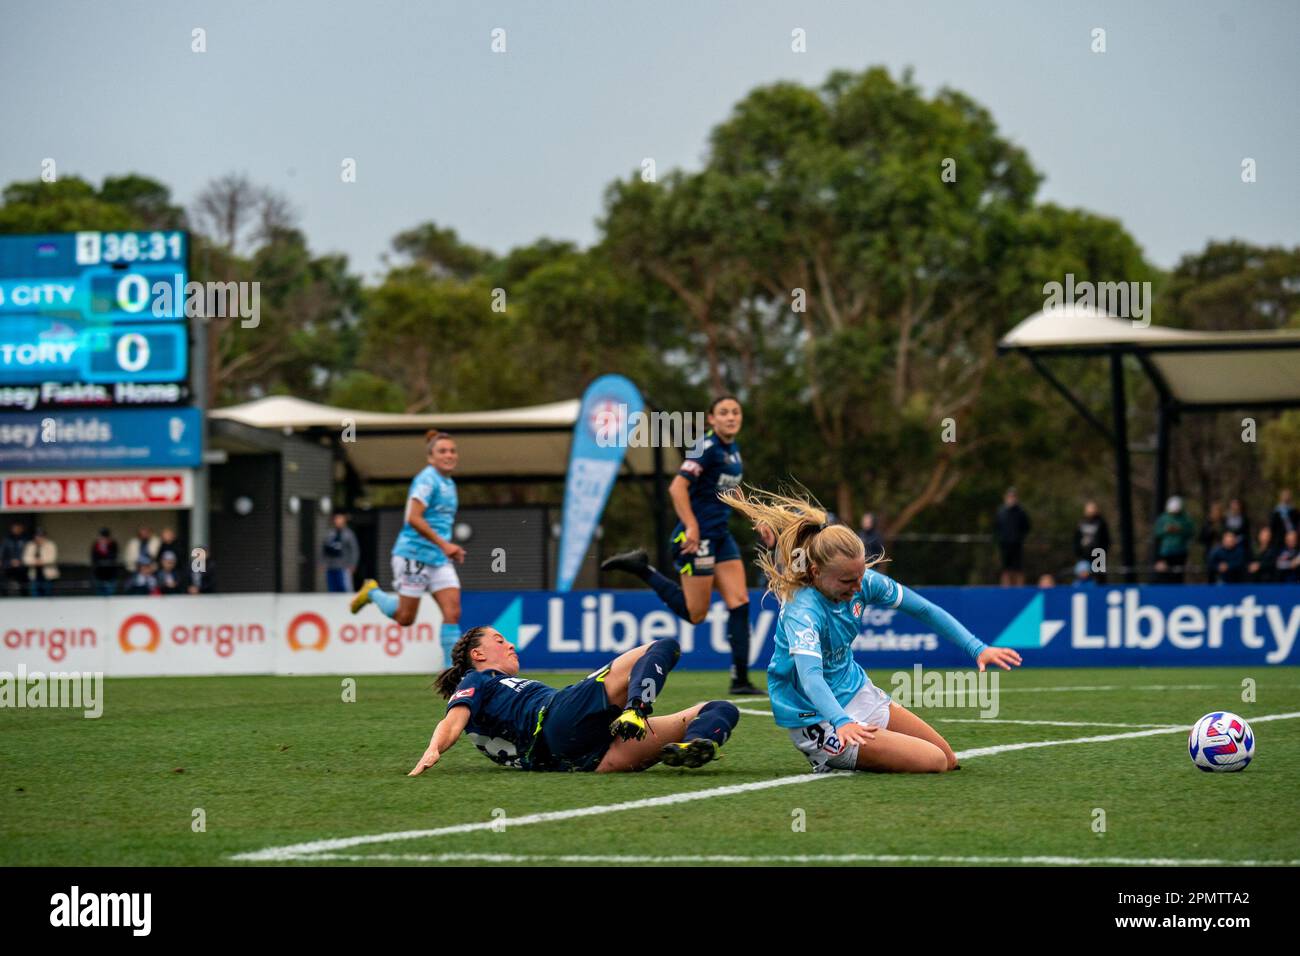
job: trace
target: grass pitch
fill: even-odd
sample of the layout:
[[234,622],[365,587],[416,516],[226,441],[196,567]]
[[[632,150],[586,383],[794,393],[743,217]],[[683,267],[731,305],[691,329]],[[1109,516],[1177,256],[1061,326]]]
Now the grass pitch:
[[[1210,710],[1229,709],[1248,718],[1300,713],[1300,668],[1024,670],[1002,676],[997,721],[980,720],[975,709],[916,708],[960,753],[1000,745],[1106,736],[1176,725],[1169,733],[967,756],[960,772],[921,776],[846,775],[817,780],[770,716],[746,712],[722,759],[698,770],[655,769],[628,775],[522,773],[495,766],[463,739],[421,778],[407,779],[443,710],[424,677],[357,677],[356,702],[343,702],[342,677],[292,677],[111,679],[105,682],[103,717],[93,721],[72,710],[0,710],[0,865],[309,865],[598,863],[625,856],[681,863],[936,863],[1118,861],[1300,862],[1300,716],[1255,723],[1255,762],[1241,774],[1209,774],[1195,770],[1186,753],[1186,728]],[[596,806],[585,815],[484,829],[285,853],[272,863],[236,861],[236,854],[321,840],[431,830]],[[675,672],[657,708],[661,713],[724,693],[724,674]],[[742,788],[688,801],[617,809],[621,803],[738,786]],[[1242,680],[1254,678],[1258,702],[1242,703]],[[532,673],[559,687],[583,675]],[[737,702],[743,710],[768,711],[765,697]],[[743,786],[786,778],[799,781],[761,790]],[[887,672],[872,677],[888,691]]]

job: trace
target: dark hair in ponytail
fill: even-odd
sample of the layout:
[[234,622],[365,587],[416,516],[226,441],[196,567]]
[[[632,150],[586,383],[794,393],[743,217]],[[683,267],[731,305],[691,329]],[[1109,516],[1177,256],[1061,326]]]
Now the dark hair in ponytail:
[[485,625],[472,628],[461,635],[452,649],[450,665],[436,676],[435,685],[437,693],[445,699],[450,698],[466,674],[474,670],[470,657],[470,652],[479,646],[482,639],[491,628]]

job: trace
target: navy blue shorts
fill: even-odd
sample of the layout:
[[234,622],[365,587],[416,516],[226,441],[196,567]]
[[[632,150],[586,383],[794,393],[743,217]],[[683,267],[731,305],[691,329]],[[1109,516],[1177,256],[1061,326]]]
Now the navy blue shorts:
[[583,771],[594,771],[613,741],[609,726],[624,708],[609,704],[604,681],[611,665],[607,665],[598,672],[557,692],[548,705],[544,714],[536,769]]
[[731,560],[740,560],[741,556],[737,543],[729,531],[713,537],[701,537],[698,550],[693,554],[685,554],[680,550],[685,539],[684,527],[679,524],[674,531],[671,539],[673,562],[679,574],[698,576],[710,576],[714,574],[716,564]]

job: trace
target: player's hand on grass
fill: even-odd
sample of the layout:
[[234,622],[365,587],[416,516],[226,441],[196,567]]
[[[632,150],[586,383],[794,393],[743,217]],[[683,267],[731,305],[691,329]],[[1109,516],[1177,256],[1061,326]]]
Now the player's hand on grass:
[[879,725],[866,725],[856,721],[850,721],[836,728],[836,733],[844,745],[863,744],[875,739],[876,732],[880,730]]
[[988,665],[995,665],[1004,670],[1010,670],[1012,666],[1019,666],[1022,662],[1021,656],[1014,649],[998,647],[988,647],[977,657],[978,670],[983,673]]
[[440,757],[440,751],[431,743],[421,759],[413,769],[409,772],[408,776],[419,776],[426,770],[436,764]]

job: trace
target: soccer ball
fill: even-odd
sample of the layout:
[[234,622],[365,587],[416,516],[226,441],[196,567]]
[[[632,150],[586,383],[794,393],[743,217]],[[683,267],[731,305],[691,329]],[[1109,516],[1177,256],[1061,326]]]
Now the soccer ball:
[[1228,712],[1214,712],[1204,716],[1193,726],[1188,739],[1189,754],[1194,764],[1203,771],[1224,772],[1244,770],[1253,758],[1255,741],[1253,732],[1248,723],[1238,715]]

